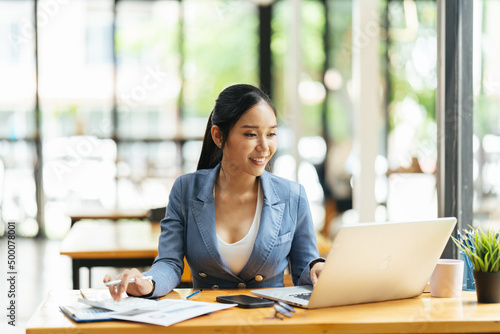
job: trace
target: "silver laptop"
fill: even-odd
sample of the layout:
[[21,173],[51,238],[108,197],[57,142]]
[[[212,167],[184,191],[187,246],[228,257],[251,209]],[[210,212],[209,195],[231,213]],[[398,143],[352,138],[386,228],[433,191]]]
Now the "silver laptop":
[[419,296],[423,291],[449,239],[457,219],[452,217],[425,221],[389,223],[363,223],[341,226],[335,236],[323,270],[316,286],[301,286],[263,289],[251,291],[254,295],[274,300],[280,300],[293,305],[310,309],[408,298]]

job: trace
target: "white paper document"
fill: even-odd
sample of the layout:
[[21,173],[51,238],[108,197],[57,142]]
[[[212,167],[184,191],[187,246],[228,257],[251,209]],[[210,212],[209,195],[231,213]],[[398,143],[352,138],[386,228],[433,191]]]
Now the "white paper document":
[[178,299],[164,299],[159,301],[154,309],[140,309],[124,312],[120,312],[112,315],[111,317],[115,319],[146,323],[167,326],[192,318],[202,315],[236,306],[236,304],[227,304],[202,302]]
[[135,297],[122,297],[122,301],[116,301],[111,298],[106,299],[102,300],[93,300],[81,298],[77,300],[81,303],[100,308],[113,311],[124,312],[139,309],[148,309],[157,308],[159,301],[155,300]]

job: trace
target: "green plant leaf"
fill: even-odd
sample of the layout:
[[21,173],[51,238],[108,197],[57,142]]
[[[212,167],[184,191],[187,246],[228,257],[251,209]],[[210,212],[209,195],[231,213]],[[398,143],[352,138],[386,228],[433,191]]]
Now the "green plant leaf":
[[464,230],[464,236],[462,241],[452,236],[452,240],[457,246],[471,261],[476,271],[487,272],[500,272],[500,246],[499,233],[491,229],[487,231],[469,226],[471,230]]

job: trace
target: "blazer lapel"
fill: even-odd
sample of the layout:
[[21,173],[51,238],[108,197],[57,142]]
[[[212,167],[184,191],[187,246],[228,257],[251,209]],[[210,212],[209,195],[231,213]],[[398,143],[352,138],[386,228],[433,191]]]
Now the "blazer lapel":
[[219,266],[232,276],[235,277],[222,259],[218,250],[217,242],[217,238],[215,226],[215,205],[214,201],[213,190],[220,166],[218,164],[208,175],[205,183],[198,194],[196,199],[190,200],[190,207],[203,240],[205,246],[209,253],[217,264]]
[[260,177],[262,190],[264,195],[264,200],[262,210],[259,230],[255,242],[252,252],[248,261],[238,276],[246,281],[251,279],[258,274],[261,269],[265,264],[273,248],[279,233],[282,221],[285,203],[279,203],[280,199],[275,189],[270,176],[268,172],[264,172]]

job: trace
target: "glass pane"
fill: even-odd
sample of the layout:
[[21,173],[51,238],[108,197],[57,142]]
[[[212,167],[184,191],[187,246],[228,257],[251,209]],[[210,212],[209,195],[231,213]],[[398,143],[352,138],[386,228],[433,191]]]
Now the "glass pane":
[[82,134],[91,134],[100,137],[111,137],[111,115],[113,92],[112,33],[112,0],[101,1],[93,0],[88,1],[79,0],[62,3],[54,2],[52,6],[38,6],[39,28],[39,85],[40,105],[42,113],[42,133],[45,138],[52,138]]
[[117,94],[119,115],[118,120],[118,134],[121,139],[172,138],[177,135],[178,121],[178,101],[181,88],[180,66],[181,62],[180,54],[179,27],[180,6],[178,1],[119,1],[117,7],[117,30],[116,35],[118,67],[117,72]]
[[[300,52],[301,72],[297,89],[300,101],[299,119],[300,127],[300,133],[296,133],[288,127],[294,121],[290,118],[285,101],[286,93],[294,94],[289,84],[289,63],[292,37],[291,21],[294,9],[293,3],[285,1],[275,2],[273,8],[271,26],[272,33],[271,42],[273,81],[273,94],[272,98],[280,115],[280,128],[278,132],[278,144],[279,150],[276,155],[273,171],[280,176],[299,181],[305,188],[309,200],[316,230],[322,226],[324,219],[324,211],[322,203],[324,198],[323,189],[315,166],[320,164],[325,160],[324,148],[325,141],[317,136],[322,135],[322,112],[326,97],[326,89],[323,83],[323,75],[325,59],[324,45],[325,13],[324,4],[320,1],[309,0],[301,2],[300,13],[301,17],[300,28]],[[294,156],[295,150],[294,146],[297,136],[300,136],[297,150],[302,160],[298,166]]]
[[171,141],[155,142],[149,143],[138,141],[127,143],[120,143],[118,150],[120,158],[117,167],[118,184],[117,201],[118,207],[126,208],[149,209],[159,207],[166,206],[171,186],[176,178],[180,173],[180,154],[177,143]]
[[314,136],[322,134],[322,120],[321,115],[326,96],[326,89],[323,83],[323,71],[325,60],[323,37],[325,25],[325,13],[323,4],[319,1],[309,1],[302,2],[302,27],[301,31],[302,69],[302,74],[298,89],[302,105],[302,136]]
[[437,7],[435,1],[428,1],[406,2],[393,1],[388,4],[390,45],[388,50],[390,85],[388,112],[389,117],[388,159],[390,170],[417,168],[416,163],[423,172],[432,173],[436,170],[437,148],[437,133],[435,111],[435,92],[437,85],[437,33],[436,29],[437,19]]
[[187,0],[182,2],[184,14],[184,53],[183,72],[185,83],[183,90],[183,115],[188,123],[190,117],[201,116],[205,118],[205,122],[198,122],[199,127],[186,128],[185,137],[201,137],[205,130],[206,118],[210,113],[214,105],[216,97],[225,87],[235,83],[245,83],[258,85],[258,21],[257,8],[251,1],[221,0],[200,1],[196,0]]
[[326,219],[337,214],[352,209],[352,192],[351,179],[354,171],[351,152],[352,148],[353,114],[353,103],[350,93],[352,82],[352,27],[353,5],[351,0],[331,0],[327,2],[328,10],[329,40],[329,66],[323,79],[327,90],[327,114],[330,141],[328,147],[327,155],[324,166],[324,192],[326,200],[324,204]]
[[348,0],[335,1],[328,1],[329,11],[329,23],[330,31],[329,35],[330,39],[330,52],[329,67],[325,74],[324,81],[326,87],[328,91],[328,97],[327,101],[329,125],[331,131],[330,136],[335,143],[347,143],[352,137],[352,111],[353,109],[352,100],[349,93],[352,77],[352,1]]
[[198,141],[192,140],[194,141],[187,141],[183,146],[182,154],[183,160],[183,173],[188,173],[196,171],[196,169],[201,152],[202,145],[202,141]]
[[33,236],[37,234],[39,227],[36,219],[37,211],[34,167],[36,162],[36,154],[35,145],[32,139],[36,133],[35,124],[35,53],[34,28],[33,24],[34,10],[33,1],[0,1],[0,140],[0,154],[0,235],[4,234],[4,227],[9,220],[18,223],[16,231],[19,236]]
[[116,201],[116,143],[110,139],[100,139],[94,136],[73,136],[56,138],[44,141],[44,168],[43,172],[46,201],[45,210],[45,220],[46,232],[49,237],[62,237],[69,228],[68,211],[84,209],[90,211],[94,208],[114,208]]
[[[320,135],[322,130],[321,114],[326,95],[326,89],[323,83],[323,71],[325,60],[323,37],[325,25],[325,16],[324,5],[319,1],[308,0],[301,3],[301,53],[302,71],[298,91],[301,102],[301,112],[302,136],[309,136]],[[272,99],[281,115],[286,115],[285,104],[285,90],[287,79],[287,73],[286,69],[287,63],[290,34],[289,22],[292,9],[290,2],[282,1],[273,4],[272,31],[271,45],[273,66],[273,94]],[[288,120],[283,119],[285,126]]]
[[287,3],[282,1],[273,4],[273,8],[271,26],[271,46],[273,81],[273,96],[271,97],[274,104],[279,113],[283,115],[285,112],[285,80],[285,55],[289,46],[289,44],[286,26],[287,19]]
[[[437,85],[437,6],[435,1],[392,1],[388,3],[388,71],[389,79],[388,116],[387,161],[379,177],[387,179],[385,191],[387,198],[387,215],[388,220],[419,219],[429,219],[437,216],[436,182],[435,174],[437,163],[437,134],[435,96]],[[412,203],[411,207],[401,202],[402,197],[408,203]],[[385,176],[387,168],[389,177]]]
[[474,77],[473,81],[474,89],[474,139],[473,143],[474,155],[473,175],[474,179],[474,220],[486,226],[498,227],[500,196],[500,107],[500,68],[498,61],[500,54],[500,43],[497,34],[500,24],[498,17],[500,13],[500,1],[487,0],[474,2],[474,44],[473,65]]
[[0,1],[0,92],[0,125],[0,138],[8,138],[12,140],[27,138],[32,138],[35,132],[35,115],[34,111],[35,97],[35,72],[33,11],[34,13],[33,1]]
[[[1,140],[0,145],[0,199],[1,217],[4,224],[13,220],[19,224],[16,228],[19,236],[35,236],[38,232],[38,224],[36,220],[37,211],[36,196],[36,189],[34,175],[34,167],[36,159],[35,147],[33,143],[29,143],[24,141],[12,142]],[[3,233],[3,226],[0,230],[0,234]]]

